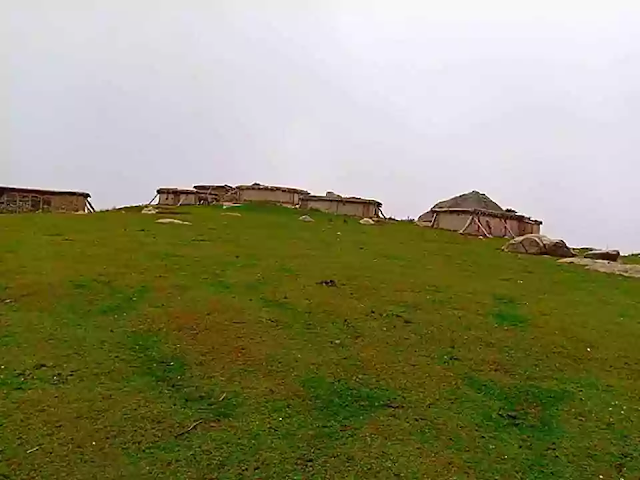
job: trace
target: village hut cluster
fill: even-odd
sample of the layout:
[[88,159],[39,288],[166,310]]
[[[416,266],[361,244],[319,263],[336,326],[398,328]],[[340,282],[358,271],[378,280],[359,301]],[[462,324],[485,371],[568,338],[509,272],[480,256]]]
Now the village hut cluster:
[[[344,196],[331,192],[321,195],[314,195],[303,189],[254,183],[249,185],[205,184],[195,185],[191,188],[159,188],[149,205],[157,199],[158,206],[173,207],[192,205],[239,204],[250,202],[263,202],[307,210],[316,210],[339,215],[345,215],[367,219],[384,219],[381,201],[351,196]],[[449,230],[469,235],[512,238],[539,233],[542,222],[518,213],[511,209],[504,209],[485,194],[476,191],[472,191],[435,204],[431,209],[419,217],[416,223],[421,226]],[[10,187],[0,187],[0,213],[49,212],[62,212],[85,213],[95,211],[90,201],[90,194],[83,192],[46,190]]]
[[[339,195],[330,191],[323,195],[314,195],[303,189],[254,183],[249,185],[205,184],[195,185],[191,188],[160,187],[150,204],[157,200],[159,206],[175,207],[191,205],[240,204],[250,202],[266,202],[306,210],[317,210],[334,214],[373,219],[384,218],[381,201],[365,198]],[[528,234],[539,234],[542,222],[501,207],[486,195],[476,191],[472,191],[435,204],[430,210],[419,217],[416,223],[421,226],[451,230],[464,234],[492,237],[505,237],[512,238]],[[9,187],[0,187],[0,213],[48,212],[64,212],[83,213],[95,211],[90,201],[90,193],[71,191],[62,191]]]
[[346,197],[330,192],[325,195],[313,195],[306,190],[289,187],[265,185],[258,183],[247,185],[239,185],[234,187],[227,185],[196,185],[191,189],[165,188],[159,188],[152,202],[158,199],[158,206],[209,205],[219,203],[235,203],[262,202],[309,210],[318,210],[326,212],[363,218],[379,218],[384,216],[382,212],[382,203],[376,200],[357,197]]
[[[552,239],[540,234],[542,222],[521,214],[512,209],[504,209],[485,194],[477,191],[472,191],[437,203],[414,222],[419,226],[453,231],[461,234],[482,237],[502,237],[511,239],[502,249],[507,252],[562,257],[564,262],[578,263],[599,271],[640,277],[640,267],[632,272],[630,267],[619,264],[620,252],[616,250],[590,250],[580,257],[561,239]],[[330,191],[323,195],[314,195],[302,189],[253,183],[249,185],[196,185],[191,188],[159,188],[151,202],[143,209],[142,213],[158,213],[158,209],[151,206],[157,197],[159,207],[171,208],[190,205],[237,205],[249,202],[262,202],[307,210],[316,210],[334,214],[361,218],[360,223],[364,225],[373,225],[385,217],[382,211],[382,203],[377,200],[339,195]],[[78,191],[66,191],[0,186],[0,213],[30,213],[43,212],[66,213],[95,213],[89,193]],[[157,223],[190,224],[173,218],[162,218]],[[310,215],[303,215],[300,220],[314,222]],[[226,214],[240,216],[239,212]]]

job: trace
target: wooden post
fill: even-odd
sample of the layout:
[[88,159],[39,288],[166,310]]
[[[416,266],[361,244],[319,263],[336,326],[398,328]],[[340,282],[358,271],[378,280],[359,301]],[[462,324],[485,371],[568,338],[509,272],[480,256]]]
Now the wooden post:
[[481,223],[479,219],[476,217],[474,217],[474,219],[477,224],[480,228],[481,230],[487,238],[491,238],[493,236],[489,234]]
[[434,228],[438,217],[438,212],[435,212],[431,222],[430,223],[430,227],[433,228]]
[[503,219],[504,221],[506,231],[511,235],[511,238],[515,238],[515,236],[511,230],[508,225],[508,223],[507,219]]
[[151,205],[152,203],[159,195],[157,192],[153,198],[152,198],[150,202],[148,202],[147,206]]
[[206,194],[206,205],[210,205],[211,203],[210,196],[212,191],[214,187],[215,186],[210,186]]
[[473,213],[472,213],[464,227],[457,233],[464,234],[466,230],[469,226],[470,226],[473,221],[475,217]]
[[90,200],[87,197],[86,202],[86,207],[88,207],[90,213],[95,213],[95,209],[92,204]]

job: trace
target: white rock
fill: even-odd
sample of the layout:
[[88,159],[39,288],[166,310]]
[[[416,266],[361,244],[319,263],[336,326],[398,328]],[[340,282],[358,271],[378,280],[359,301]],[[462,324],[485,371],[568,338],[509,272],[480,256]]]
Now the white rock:
[[169,218],[164,218],[156,221],[155,223],[166,224],[174,224],[191,225],[191,223],[175,219]]
[[154,207],[148,206],[141,211],[142,214],[157,214],[157,210]]
[[306,222],[314,222],[314,221],[311,217],[307,215],[302,215],[304,216],[299,217],[299,220]]
[[375,223],[372,219],[368,218],[362,218],[359,223],[363,225],[374,225]]

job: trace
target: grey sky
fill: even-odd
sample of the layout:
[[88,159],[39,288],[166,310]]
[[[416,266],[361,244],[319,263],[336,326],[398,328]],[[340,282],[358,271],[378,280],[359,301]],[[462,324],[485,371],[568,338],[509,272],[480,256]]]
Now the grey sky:
[[564,238],[572,244],[640,250],[640,223],[635,220],[640,201],[638,152],[640,117],[640,1],[606,1],[365,1],[250,2],[246,1],[47,1],[9,0],[0,6],[8,42],[8,151],[0,162],[0,184],[88,190],[98,208],[149,201],[158,186],[190,186],[196,183],[271,183],[378,198],[388,215],[416,217],[437,201],[472,189],[483,190],[504,206],[544,220],[543,232]]

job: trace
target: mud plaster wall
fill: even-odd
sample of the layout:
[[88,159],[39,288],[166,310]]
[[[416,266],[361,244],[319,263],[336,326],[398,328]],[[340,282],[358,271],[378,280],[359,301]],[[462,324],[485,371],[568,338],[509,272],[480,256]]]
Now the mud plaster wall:
[[197,196],[196,192],[187,194],[188,193],[170,192],[163,192],[159,194],[159,199],[158,201],[159,205],[193,205],[197,204]]
[[296,192],[289,192],[278,190],[254,189],[241,189],[239,192],[239,201],[242,202],[263,201],[289,205],[298,205],[300,201],[300,194]]
[[[488,234],[495,237],[503,237],[507,238],[511,237],[511,232],[515,236],[519,236],[531,233],[539,233],[541,229],[539,225],[516,219],[506,219],[507,227],[503,218],[495,217],[487,215],[478,215],[478,219]],[[438,212],[434,227],[444,229],[455,231],[459,231],[463,229],[467,223],[471,214],[466,212]],[[474,235],[484,235],[484,233],[475,221],[467,226],[463,233]]]
[[317,199],[303,200],[301,206],[306,209],[312,209],[319,210],[330,213],[369,218],[377,216],[377,206],[371,203],[345,202]]
[[86,200],[84,196],[78,195],[45,195],[35,194],[28,192],[4,192],[0,197],[0,212],[11,213],[40,212],[38,211],[61,212],[84,212],[86,208]]

